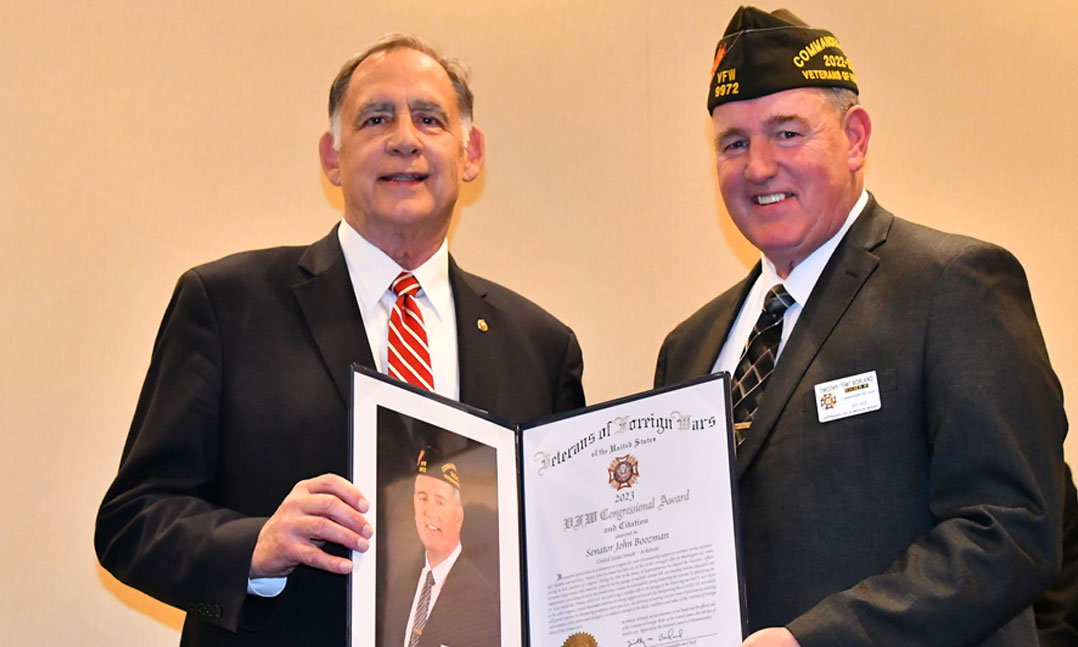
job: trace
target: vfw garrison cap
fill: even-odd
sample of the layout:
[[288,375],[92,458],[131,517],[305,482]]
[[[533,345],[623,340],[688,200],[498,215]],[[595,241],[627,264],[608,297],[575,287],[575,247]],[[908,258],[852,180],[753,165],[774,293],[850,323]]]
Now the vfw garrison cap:
[[425,475],[447,482],[459,491],[461,490],[461,484],[456,465],[436,448],[429,445],[419,452],[416,461],[416,474]]
[[838,87],[858,92],[854,71],[837,38],[827,30],[813,28],[789,11],[782,8],[769,13],[754,7],[742,6],[736,11],[716,48],[708,101],[709,114],[719,105],[729,102],[747,100],[786,90],[807,87]]

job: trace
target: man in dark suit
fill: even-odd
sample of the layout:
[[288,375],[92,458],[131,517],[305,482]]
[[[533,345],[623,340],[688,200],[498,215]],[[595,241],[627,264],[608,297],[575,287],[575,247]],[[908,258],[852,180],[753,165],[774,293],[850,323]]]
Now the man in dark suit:
[[397,351],[388,333],[403,300],[389,286],[415,279],[420,286],[403,308],[409,317],[422,320],[429,347],[423,346],[430,389],[517,422],[583,405],[581,352],[572,331],[522,296],[459,269],[447,252],[446,235],[462,183],[478,176],[484,159],[483,131],[471,124],[472,98],[464,68],[416,37],[390,34],[344,64],[330,91],[331,129],[320,139],[320,158],[328,179],[343,190],[344,218],[329,235],[308,247],[279,248],[238,254],[190,270],[181,277],[163,321],[117,475],[99,510],[95,543],[100,562],[120,580],[188,613],[181,645],[344,645],[348,550],[366,551],[372,532],[366,498],[347,479],[347,399],[352,362],[392,372]]
[[721,369],[733,373],[733,417],[741,439],[737,454],[744,571],[750,634],[744,646],[799,645],[1036,645],[1032,601],[1051,582],[1059,564],[1065,421],[1061,389],[1049,363],[1023,271],[1014,257],[1000,247],[926,228],[895,217],[864,190],[863,170],[871,128],[867,111],[857,104],[857,79],[837,39],[782,10],[770,14],[745,6],[737,11],[717,49],[708,104],[714,126],[719,184],[728,213],[763,258],[746,279],[706,305],[669,334],[659,353],[655,380],[657,387]]
[[412,499],[416,532],[424,548],[424,556],[420,563],[392,582],[385,593],[388,598],[384,624],[378,644],[383,647],[430,647],[468,645],[501,645],[499,617],[490,611],[499,607],[498,586],[482,574],[463,548],[460,538],[465,515],[461,492],[463,478],[453,457],[441,455],[437,447],[427,446],[418,457]]

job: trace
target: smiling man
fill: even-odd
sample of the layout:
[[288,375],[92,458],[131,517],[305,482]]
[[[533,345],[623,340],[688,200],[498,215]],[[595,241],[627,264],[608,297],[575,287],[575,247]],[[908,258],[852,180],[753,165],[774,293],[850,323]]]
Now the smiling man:
[[462,477],[454,461],[428,446],[417,455],[413,497],[415,526],[424,550],[422,567],[399,578],[389,587],[386,620],[379,647],[430,647],[468,645],[501,645],[501,633],[497,614],[490,612],[499,606],[498,586],[486,578],[462,549],[461,532],[464,521],[464,506],[462,500]]
[[1050,583],[1059,563],[1065,420],[1060,385],[1049,362],[1022,268],[1011,254],[991,244],[926,228],[891,215],[864,188],[864,167],[873,124],[858,100],[857,77],[838,40],[828,31],[811,28],[789,12],[740,8],[717,46],[709,94],[720,189],[730,218],[762,256],[747,278],[712,301],[668,334],[659,353],[655,381],[658,387],[715,371],[732,373],[745,586],[751,646],[963,645],[1026,646],[1038,644],[1031,603]]
[[463,524],[463,509],[455,467],[446,465],[441,479],[423,474],[417,475],[413,501],[417,531],[426,551],[427,562],[432,568],[445,561],[460,546],[460,531]]
[[[320,162],[329,181],[341,188],[345,214],[329,235],[311,245],[244,252],[194,268],[181,277],[163,321],[117,475],[100,508],[94,542],[101,563],[120,580],[186,612],[182,645],[344,645],[348,550],[366,551],[372,534],[366,498],[346,478],[349,441],[347,411],[352,363],[376,368],[400,380],[519,422],[583,406],[581,351],[572,331],[524,297],[460,269],[448,252],[446,237],[463,182],[476,179],[484,162],[484,134],[473,122],[473,98],[463,66],[415,36],[391,33],[346,62],[329,89],[330,128],[319,141]],[[483,609],[497,623],[497,605]]]

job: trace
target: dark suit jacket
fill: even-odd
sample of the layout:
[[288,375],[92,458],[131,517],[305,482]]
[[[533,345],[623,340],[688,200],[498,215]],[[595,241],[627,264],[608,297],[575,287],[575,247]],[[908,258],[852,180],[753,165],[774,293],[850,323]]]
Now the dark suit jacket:
[[[1050,583],[1059,563],[1060,504],[1063,490],[1062,443],[1066,428],[1060,384],[1051,369],[1022,268],[1007,251],[969,238],[944,234],[895,218],[871,200],[828,262],[784,349],[737,457],[743,556],[749,627],[787,626],[803,645],[1036,645],[1031,601]],[[747,291],[759,273],[758,265],[747,279],[702,308],[668,335],[658,357],[655,385],[671,384],[710,372]],[[881,384],[881,410],[820,424],[817,415],[813,385],[874,370]]]
[[1078,490],[1075,486],[1069,466],[1065,466],[1065,480],[1066,490],[1063,505],[1062,566],[1053,584],[1033,603],[1041,647],[1075,647],[1078,643]]
[[[417,647],[495,647],[501,645],[501,639],[498,590],[462,552],[446,579],[441,592],[430,614]],[[422,558],[408,574],[393,583],[388,594],[386,622],[378,642],[379,647],[402,647],[408,629],[407,622],[423,565]]]
[[[192,269],[181,277],[165,314],[116,478],[106,495],[98,515],[95,544],[100,561],[118,579],[188,613],[181,645],[344,645],[346,577],[303,567],[296,568],[280,596],[266,600],[245,594],[249,566],[258,531],[297,481],[328,472],[346,474],[348,441],[347,408],[351,363],[375,366],[335,230],[309,247],[288,247],[242,253]],[[581,352],[573,332],[534,304],[508,290],[461,270],[450,260],[450,278],[458,321],[460,400],[517,423],[583,405]],[[475,324],[481,317],[489,324],[486,333]]]

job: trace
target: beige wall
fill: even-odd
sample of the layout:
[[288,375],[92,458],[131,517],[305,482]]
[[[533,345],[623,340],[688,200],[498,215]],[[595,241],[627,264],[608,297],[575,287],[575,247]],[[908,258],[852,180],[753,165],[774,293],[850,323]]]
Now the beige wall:
[[[411,2],[407,3],[219,1],[161,2],[9,0],[0,9],[0,309],[4,333],[0,346],[0,479],[4,520],[0,525],[0,633],[5,644],[174,645],[181,614],[119,584],[97,566],[91,544],[95,510],[117,464],[157,326],[176,277],[187,267],[242,248],[314,241],[338,218],[339,199],[321,180],[315,144],[323,129],[326,89],[342,59],[388,29],[413,29],[473,63],[478,121],[488,132],[489,161],[453,233],[452,248],[463,266],[520,290],[575,327],[584,346],[588,397],[593,402],[648,388],[656,349],[666,331],[711,296],[742,277],[755,256],[725,218],[713,176],[705,97],[713,47],[736,4],[708,1]],[[1072,332],[1078,276],[1072,262],[1078,194],[1075,4],[1070,0],[1016,4],[999,0],[799,0],[790,9],[837,32],[854,62],[875,124],[867,183],[885,206],[908,219],[1002,243],[1024,262],[1054,365],[1070,394],[1078,387],[1078,352]],[[1078,461],[1078,440],[1071,439],[1068,454]]]

